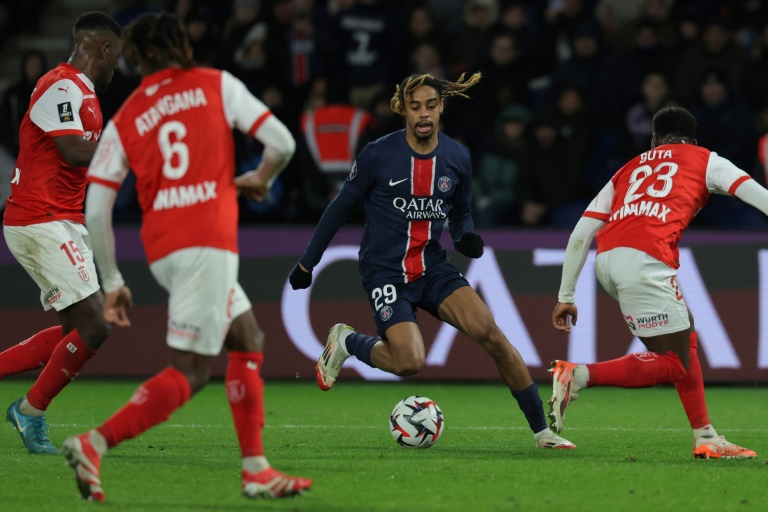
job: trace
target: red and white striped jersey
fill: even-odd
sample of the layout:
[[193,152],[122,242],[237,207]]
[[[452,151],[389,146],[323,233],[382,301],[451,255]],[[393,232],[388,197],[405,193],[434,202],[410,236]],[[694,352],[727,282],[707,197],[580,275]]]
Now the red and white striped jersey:
[[704,207],[712,193],[733,195],[738,186],[752,178],[728,160],[702,147],[686,144],[667,144],[641,154],[620,169],[591,203],[583,215],[605,221],[606,225],[597,234],[598,253],[618,247],[629,247],[643,251],[675,269],[679,267],[678,244],[683,232],[700,209]]
[[61,63],[38,80],[27,111],[20,126],[20,150],[11,182],[11,194],[7,201],[4,217],[4,225],[20,226],[62,220],[84,223],[83,206],[87,182],[86,177],[87,168],[71,166],[65,163],[53,139],[60,136],[77,135],[87,140],[98,141],[102,128],[102,112],[92,83],[80,70],[67,63]]

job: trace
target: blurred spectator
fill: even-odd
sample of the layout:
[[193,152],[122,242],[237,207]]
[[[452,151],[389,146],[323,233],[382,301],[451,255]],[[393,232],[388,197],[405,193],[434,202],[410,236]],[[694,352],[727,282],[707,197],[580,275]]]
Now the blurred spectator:
[[577,29],[586,22],[593,23],[599,25],[585,4],[588,0],[560,0],[549,2],[545,15],[548,31],[547,43],[552,49],[552,53],[558,61],[568,60],[572,55]]
[[[728,159],[745,171],[762,179],[757,171],[756,158],[758,154],[757,137],[753,122],[752,114],[747,104],[731,91],[723,74],[711,69],[704,74],[700,84],[701,105],[693,112],[698,122],[697,139],[699,144]],[[702,224],[713,227],[764,228],[768,226],[764,216],[744,203],[730,200],[726,197],[713,195],[697,221]]]
[[704,29],[702,41],[688,48],[682,56],[678,65],[678,73],[676,83],[677,95],[684,105],[694,104],[699,90],[699,80],[705,71],[712,68],[718,69],[731,88],[737,87],[742,74],[745,59],[745,55],[733,41],[731,32],[726,23],[719,19],[714,19],[708,23]]
[[589,152],[593,146],[595,129],[591,117],[587,115],[586,103],[582,91],[576,87],[567,87],[561,92],[556,104],[555,114],[557,115],[560,128],[560,134],[564,148],[568,153],[571,167],[583,169]]
[[328,24],[329,20],[320,10],[315,8],[313,0],[296,0],[292,20],[284,35],[280,62],[285,83],[296,100],[296,105],[303,105],[306,100],[312,81],[326,74],[326,68],[324,58],[329,46]]
[[616,38],[621,39],[621,34],[620,29],[639,18],[642,12],[644,4],[646,0],[599,0],[598,4],[595,10],[595,16],[599,21],[603,29],[604,34],[607,39],[612,41]]
[[479,59],[486,53],[489,47],[493,27],[498,15],[498,6],[496,0],[470,0],[465,3],[464,14],[464,22],[461,30],[456,38],[452,53],[454,68],[461,73],[474,68]]
[[404,128],[404,122],[403,118],[393,112],[390,106],[390,102],[392,95],[388,92],[382,92],[374,98],[371,105],[368,110],[372,116],[371,129],[371,140],[375,140],[385,135]]
[[405,50],[407,54],[412,55],[417,46],[423,43],[431,44],[437,48],[441,55],[444,55],[447,49],[442,35],[437,25],[436,19],[433,12],[426,6],[420,6],[416,5],[407,15],[407,33],[406,37]]
[[592,21],[583,21],[573,31],[573,50],[569,58],[556,64],[552,71],[550,96],[556,99],[565,87],[576,87],[584,91],[594,91],[604,63],[601,47],[600,30],[596,22]]
[[520,187],[519,191],[522,204],[521,221],[524,225],[531,226],[547,225],[560,227],[573,226],[585,209],[590,199],[586,199],[583,183],[583,170],[578,163],[574,164],[571,153],[560,135],[560,127],[557,114],[550,111],[541,111],[533,118],[533,138],[524,148],[521,161]]
[[473,178],[473,195],[475,202],[473,217],[476,224],[484,227],[514,224],[518,223],[518,183],[520,171],[520,156],[527,124],[531,118],[531,110],[520,104],[514,104],[503,109],[497,117],[494,124],[492,142],[483,152],[481,160]]
[[676,36],[674,23],[670,16],[673,0],[642,0],[640,11],[637,16],[621,25],[619,32],[613,36],[613,46],[623,52],[636,46],[638,39],[638,32],[651,28],[659,45],[665,48],[669,48],[674,45]]
[[610,94],[597,93],[605,97],[601,99],[611,119],[621,122],[632,105],[637,103],[641,98],[639,85],[650,72],[658,72],[665,75],[672,72],[673,66],[668,57],[667,51],[661,44],[655,24],[648,22],[636,24],[633,31],[635,39],[630,50],[619,54],[609,59],[607,64],[603,69],[604,86]]
[[201,65],[212,66],[216,54],[216,36],[213,32],[207,15],[201,7],[190,11],[184,19],[192,48],[195,61]]
[[48,69],[45,54],[39,50],[30,50],[22,54],[19,78],[5,91],[0,108],[0,140],[2,144],[15,159],[18,154],[19,146],[19,130],[21,122],[29,106],[30,98],[38,80]]
[[697,139],[699,144],[732,161],[735,165],[748,172],[752,171],[755,163],[756,147],[756,135],[751,111],[746,103],[732,91],[724,74],[714,68],[701,75],[700,83],[700,105],[692,112],[698,121]]
[[646,74],[642,81],[641,89],[642,99],[630,107],[626,113],[620,152],[624,159],[632,158],[637,155],[650,149],[650,144],[652,133],[652,119],[656,112],[665,106],[669,106],[670,96],[670,90],[668,81],[665,75],[659,72],[651,71]]
[[447,73],[443,62],[442,55],[437,45],[427,42],[421,42],[415,48],[411,54],[411,66],[410,73],[421,74],[429,74],[440,79],[446,79]]
[[233,66],[231,71],[245,83],[251,91],[258,91],[275,76],[274,71],[270,66],[270,61],[266,43],[268,28],[266,22],[258,22],[252,26],[233,55]]
[[758,110],[768,103],[768,23],[763,29],[756,41],[750,57],[745,66],[742,83],[742,90],[745,98],[753,109]]
[[380,0],[358,0],[353,6],[339,12],[335,19],[332,32],[335,37],[335,47],[332,53],[338,59],[332,65],[329,76],[338,77],[332,87],[339,88],[347,86],[349,91],[349,101],[359,108],[366,109],[376,95],[402,79],[404,64],[401,51],[403,39],[398,32],[397,21],[391,9]]
[[302,114],[300,120],[301,135],[297,141],[296,160],[304,174],[303,188],[304,198],[311,211],[311,217],[316,220],[336,196],[349,172],[360,148],[370,140],[372,117],[366,111],[345,103],[336,91],[328,88],[324,80],[318,80],[313,86],[311,107]]
[[235,54],[242,45],[244,40],[253,26],[259,21],[261,13],[261,4],[260,0],[234,0],[232,6],[232,15],[226,22],[222,31],[221,40],[219,41],[217,55],[214,66],[229,71],[235,71]]

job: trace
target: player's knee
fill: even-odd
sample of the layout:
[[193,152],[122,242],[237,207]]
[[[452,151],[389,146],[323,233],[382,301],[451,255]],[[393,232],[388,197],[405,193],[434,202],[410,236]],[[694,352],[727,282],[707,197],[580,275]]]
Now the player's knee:
[[99,348],[107,338],[111,331],[111,325],[101,317],[95,317],[84,326],[78,330],[79,333],[84,342],[91,348]]
[[191,394],[193,395],[204,388],[210,380],[210,372],[200,371],[185,373],[185,376],[189,382]]
[[485,351],[491,355],[501,354],[506,348],[509,343],[506,337],[499,327],[493,321],[483,328],[480,335],[477,340],[485,350]]
[[418,373],[423,367],[425,363],[425,358],[422,356],[414,356],[402,361],[395,362],[395,366],[392,373],[399,376],[409,376]]

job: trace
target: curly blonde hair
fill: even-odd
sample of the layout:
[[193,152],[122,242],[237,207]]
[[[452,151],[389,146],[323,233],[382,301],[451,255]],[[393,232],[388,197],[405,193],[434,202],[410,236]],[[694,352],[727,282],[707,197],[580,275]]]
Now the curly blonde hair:
[[451,96],[457,96],[469,98],[465,91],[477,84],[480,80],[482,76],[480,72],[476,72],[465,80],[467,73],[463,73],[454,83],[449,81],[436,78],[429,74],[412,75],[404,79],[396,88],[395,94],[390,101],[390,107],[393,112],[403,117],[406,115],[405,108],[405,97],[411,94],[414,90],[423,85],[430,86],[436,90],[440,99]]

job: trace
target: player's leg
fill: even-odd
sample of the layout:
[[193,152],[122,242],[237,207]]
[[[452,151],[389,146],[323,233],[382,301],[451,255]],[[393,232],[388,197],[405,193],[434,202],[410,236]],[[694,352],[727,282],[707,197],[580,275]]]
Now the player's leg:
[[264,334],[258,325],[250,304],[239,286],[237,296],[243,298],[234,302],[248,308],[243,312],[236,310],[234,319],[225,339],[225,346],[228,351],[228,361],[225,378],[226,390],[242,456],[241,477],[242,494],[249,498],[269,497],[276,498],[294,496],[310,488],[312,483],[309,479],[289,476],[273,469],[266,458],[262,441],[262,431],[265,422],[264,407],[264,382],[260,374],[263,362],[263,352]]
[[172,356],[173,364],[141,385],[126,404],[105,422],[93,430],[66,439],[62,447],[63,452],[74,471],[79,491],[84,499],[104,501],[105,497],[100,480],[100,463],[107,451],[122,442],[133,438],[168,419],[172,413],[188,401],[191,395],[202,387],[207,380],[213,357],[185,352],[174,349]]
[[199,247],[177,251],[153,263],[150,268],[157,281],[169,292],[167,344],[172,348],[171,365],[141,385],[128,402],[110,418],[94,430],[67,439],[62,449],[75,473],[79,490],[84,498],[103,500],[104,495],[100,482],[100,462],[107,450],[126,440],[134,437],[169,418],[172,413],[187,402],[191,395],[203,388],[208,381],[213,359],[220,353],[226,332],[231,322],[231,301],[237,277],[237,255],[226,251]]
[[[52,222],[43,224],[23,227],[5,227],[4,231],[8,245],[16,258],[41,289],[41,300],[45,309],[55,309],[60,319],[62,336],[51,352],[46,365],[27,395],[14,402],[7,410],[6,417],[20,433],[26,447],[31,453],[57,453],[47,437],[44,414],[53,398],[76,377],[85,364],[108,335],[109,325],[103,319],[103,298],[100,291],[86,230],[82,225],[69,222]],[[50,334],[52,340],[55,331]]]
[[334,383],[346,359],[352,355],[369,366],[401,376],[411,375],[419,371],[424,365],[425,355],[423,340],[416,321],[416,309],[413,303],[422,292],[426,281],[422,279],[413,283],[403,284],[377,283],[368,286],[366,291],[372,310],[373,317],[376,324],[378,336],[372,336],[357,332],[350,326],[343,324],[336,324],[331,328],[325,348],[317,363],[317,382],[321,389],[328,390]]
[[62,338],[62,330],[60,325],[50,327],[11,347],[0,353],[0,379],[20,373],[44,367],[58,343]]
[[693,318],[689,311],[690,324],[689,341],[689,348],[690,354],[688,370],[683,378],[675,382],[674,384],[694,433],[694,457],[701,458],[756,458],[756,453],[726,440],[723,436],[719,436],[712,425],[708,416],[701,365],[698,356],[698,340],[694,325]]
[[672,383],[684,377],[689,360],[689,333],[690,323],[687,307],[677,284],[676,271],[643,252],[627,248],[619,248],[598,255],[596,262],[596,274],[604,289],[618,301],[630,331],[641,339],[649,351],[635,353],[613,360],[584,365],[559,360],[552,363],[553,393],[550,400],[552,428],[558,432],[562,431],[566,409],[577,396],[577,392],[585,387],[604,386],[614,386],[628,388],[642,388],[664,383]]
[[574,449],[575,445],[557,435],[548,428],[538,388],[532,379],[525,363],[517,350],[497,325],[489,309],[476,292],[465,281],[459,283],[455,280],[453,285],[447,284],[442,290],[449,290],[461,284],[461,286],[452,290],[448,296],[439,301],[438,314],[440,319],[448,323],[474,340],[493,358],[500,374],[524,414],[535,437],[538,447]]

